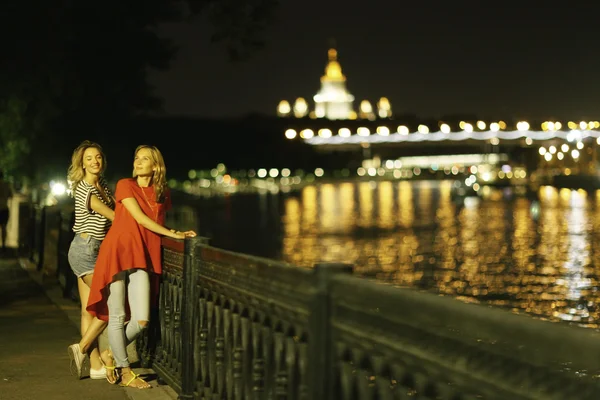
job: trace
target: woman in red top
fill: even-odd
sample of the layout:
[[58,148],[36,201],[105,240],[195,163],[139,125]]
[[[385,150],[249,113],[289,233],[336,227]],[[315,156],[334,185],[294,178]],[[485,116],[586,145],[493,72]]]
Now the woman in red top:
[[[152,387],[131,370],[127,356],[126,348],[148,325],[150,313],[151,295],[150,279],[162,274],[161,259],[161,235],[179,239],[197,236],[194,231],[178,232],[164,227],[165,213],[171,206],[170,192],[166,183],[164,160],[159,150],[153,146],[141,145],[135,150],[133,177],[118,181],[115,194],[116,200],[115,216],[112,226],[101,245],[98,256],[87,308],[90,313],[103,320],[108,320],[108,338],[115,361],[115,365],[121,372],[121,385],[144,389]],[[127,308],[124,302],[127,297]]]

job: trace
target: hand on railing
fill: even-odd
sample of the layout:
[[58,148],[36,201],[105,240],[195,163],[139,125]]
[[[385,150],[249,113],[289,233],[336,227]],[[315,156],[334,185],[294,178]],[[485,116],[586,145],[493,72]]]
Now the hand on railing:
[[192,230],[184,231],[185,232],[178,231],[174,229],[170,229],[170,231],[174,234],[172,237],[172,238],[177,239],[184,239],[187,237],[195,237],[197,236],[196,232]]

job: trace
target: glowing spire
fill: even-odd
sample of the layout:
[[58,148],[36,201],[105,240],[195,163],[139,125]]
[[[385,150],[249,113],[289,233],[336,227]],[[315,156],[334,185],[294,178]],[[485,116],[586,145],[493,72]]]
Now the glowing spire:
[[342,74],[342,70],[341,66],[337,60],[337,50],[333,48],[328,50],[328,54],[329,62],[325,69],[325,75],[321,79],[322,82],[344,82],[347,78]]
[[328,50],[328,57],[330,62],[333,61],[337,61],[337,50],[333,48],[332,48]]

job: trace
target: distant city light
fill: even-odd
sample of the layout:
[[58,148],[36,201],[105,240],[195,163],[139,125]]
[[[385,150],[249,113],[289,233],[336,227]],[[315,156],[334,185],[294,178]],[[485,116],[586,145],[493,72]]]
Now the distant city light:
[[338,135],[341,137],[350,137],[351,135],[351,131],[347,128],[341,128],[340,130],[339,128]]
[[291,111],[291,107],[288,101],[284,100],[282,100],[279,104],[277,110],[279,116],[287,116],[289,115]]
[[529,130],[530,126],[528,122],[524,121],[521,121],[517,123],[517,130],[520,131],[525,131]]
[[360,136],[369,136],[370,134],[370,132],[368,128],[364,127],[359,127],[357,130],[357,134]]
[[308,105],[305,99],[301,97],[295,101],[294,108],[294,114],[297,118],[301,118],[307,115],[308,111]]
[[405,126],[402,125],[397,128],[397,132],[402,135],[408,135],[409,133],[409,129]]
[[319,137],[328,138],[332,136],[332,133],[330,129],[320,129],[318,132]]
[[65,194],[66,192],[66,185],[60,182],[51,182],[50,185],[52,194],[56,196],[61,196]]
[[575,150],[572,150],[571,154],[573,159],[575,159],[579,158],[580,154],[578,150],[574,149]]
[[310,139],[314,137],[314,132],[310,129],[305,129],[300,132],[300,137],[304,139]]
[[388,136],[390,133],[390,129],[384,126],[380,126],[379,128],[378,126],[376,132],[380,135],[384,136]]
[[297,135],[297,132],[293,129],[287,129],[285,133],[286,138],[290,139],[294,139]]

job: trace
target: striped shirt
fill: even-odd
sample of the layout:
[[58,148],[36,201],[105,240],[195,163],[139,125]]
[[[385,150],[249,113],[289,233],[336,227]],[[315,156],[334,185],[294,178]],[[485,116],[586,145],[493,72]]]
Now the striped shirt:
[[94,195],[111,209],[115,209],[115,204],[111,193],[105,180],[101,177],[99,182],[108,197],[108,204],[104,199],[96,187],[83,180],[78,185],[74,193],[75,203],[75,220],[73,230],[76,234],[87,233],[92,237],[99,240],[103,240],[112,223],[111,221],[100,214],[91,209],[91,196]]

